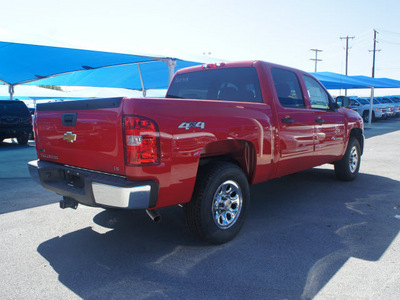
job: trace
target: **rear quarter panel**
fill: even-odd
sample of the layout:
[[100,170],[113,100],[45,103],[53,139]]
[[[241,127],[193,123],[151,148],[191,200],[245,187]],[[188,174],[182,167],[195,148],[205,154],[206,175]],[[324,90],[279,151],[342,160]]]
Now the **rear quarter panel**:
[[[179,204],[190,201],[195,183],[200,158],[204,155],[204,150],[206,146],[218,141],[249,141],[255,150],[257,170],[254,176],[253,181],[262,176],[266,181],[271,163],[271,131],[270,120],[271,110],[270,106],[263,103],[250,103],[207,100],[153,99],[125,99],[123,108],[124,114],[132,114],[147,117],[156,121],[160,131],[161,153],[161,164],[154,166],[126,166],[126,175],[129,180],[155,180],[159,182],[160,187],[157,207]],[[181,123],[191,123],[204,122],[204,128],[192,127],[187,129],[183,127],[179,128]],[[214,155],[224,154],[225,149],[220,149],[216,147],[211,147]]]

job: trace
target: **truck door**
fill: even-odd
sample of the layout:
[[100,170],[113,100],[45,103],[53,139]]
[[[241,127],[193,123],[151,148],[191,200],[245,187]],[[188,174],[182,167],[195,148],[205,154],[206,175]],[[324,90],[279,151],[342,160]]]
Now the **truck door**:
[[307,96],[310,101],[311,107],[313,111],[313,117],[315,140],[315,161],[317,165],[327,162],[331,162],[337,160],[343,153],[345,145],[345,136],[344,115],[335,109],[332,108],[333,99],[320,84],[320,83],[310,76],[303,75],[304,82],[307,90]]
[[276,96],[275,103],[278,119],[279,141],[279,149],[280,157],[277,170],[277,176],[282,176],[309,168],[313,166],[314,143],[313,128],[313,111],[306,107],[297,75],[292,71],[282,68],[272,68],[271,71],[275,88]]

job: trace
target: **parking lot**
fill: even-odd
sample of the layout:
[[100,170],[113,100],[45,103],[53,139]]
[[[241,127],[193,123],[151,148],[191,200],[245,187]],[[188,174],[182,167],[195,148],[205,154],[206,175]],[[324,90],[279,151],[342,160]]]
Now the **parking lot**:
[[161,211],[163,219],[161,223],[154,224],[144,211],[133,212],[111,212],[100,209],[81,206],[75,211],[71,209],[61,210],[58,204],[60,197],[42,188],[30,179],[26,163],[36,158],[35,145],[21,146],[8,140],[0,144],[0,286],[0,299],[226,299],[400,299],[400,156],[400,119],[391,119],[366,125],[366,143],[359,176],[354,182],[339,182],[334,178],[332,165],[327,165],[253,186],[251,207],[246,224],[237,238],[225,245],[211,246],[197,241],[186,229],[180,207],[169,208]]

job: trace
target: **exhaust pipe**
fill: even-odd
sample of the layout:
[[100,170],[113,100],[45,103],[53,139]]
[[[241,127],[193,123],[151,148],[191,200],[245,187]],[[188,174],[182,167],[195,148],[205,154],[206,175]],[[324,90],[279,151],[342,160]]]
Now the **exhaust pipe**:
[[161,220],[161,215],[159,214],[157,210],[146,210],[146,212],[148,215],[155,223],[159,223]]
[[78,202],[72,198],[64,196],[63,195],[63,200],[59,202],[61,210],[62,209],[69,208],[77,209],[78,205]]

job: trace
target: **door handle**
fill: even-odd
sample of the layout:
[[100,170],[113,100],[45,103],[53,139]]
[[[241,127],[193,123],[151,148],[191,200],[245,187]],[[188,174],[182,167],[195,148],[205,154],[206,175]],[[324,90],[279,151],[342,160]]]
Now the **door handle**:
[[321,124],[322,124],[326,121],[325,120],[321,118],[317,118],[316,121],[316,123]]
[[294,121],[295,120],[289,117],[286,117],[282,119],[282,123],[288,123],[286,124],[290,123],[293,123]]

